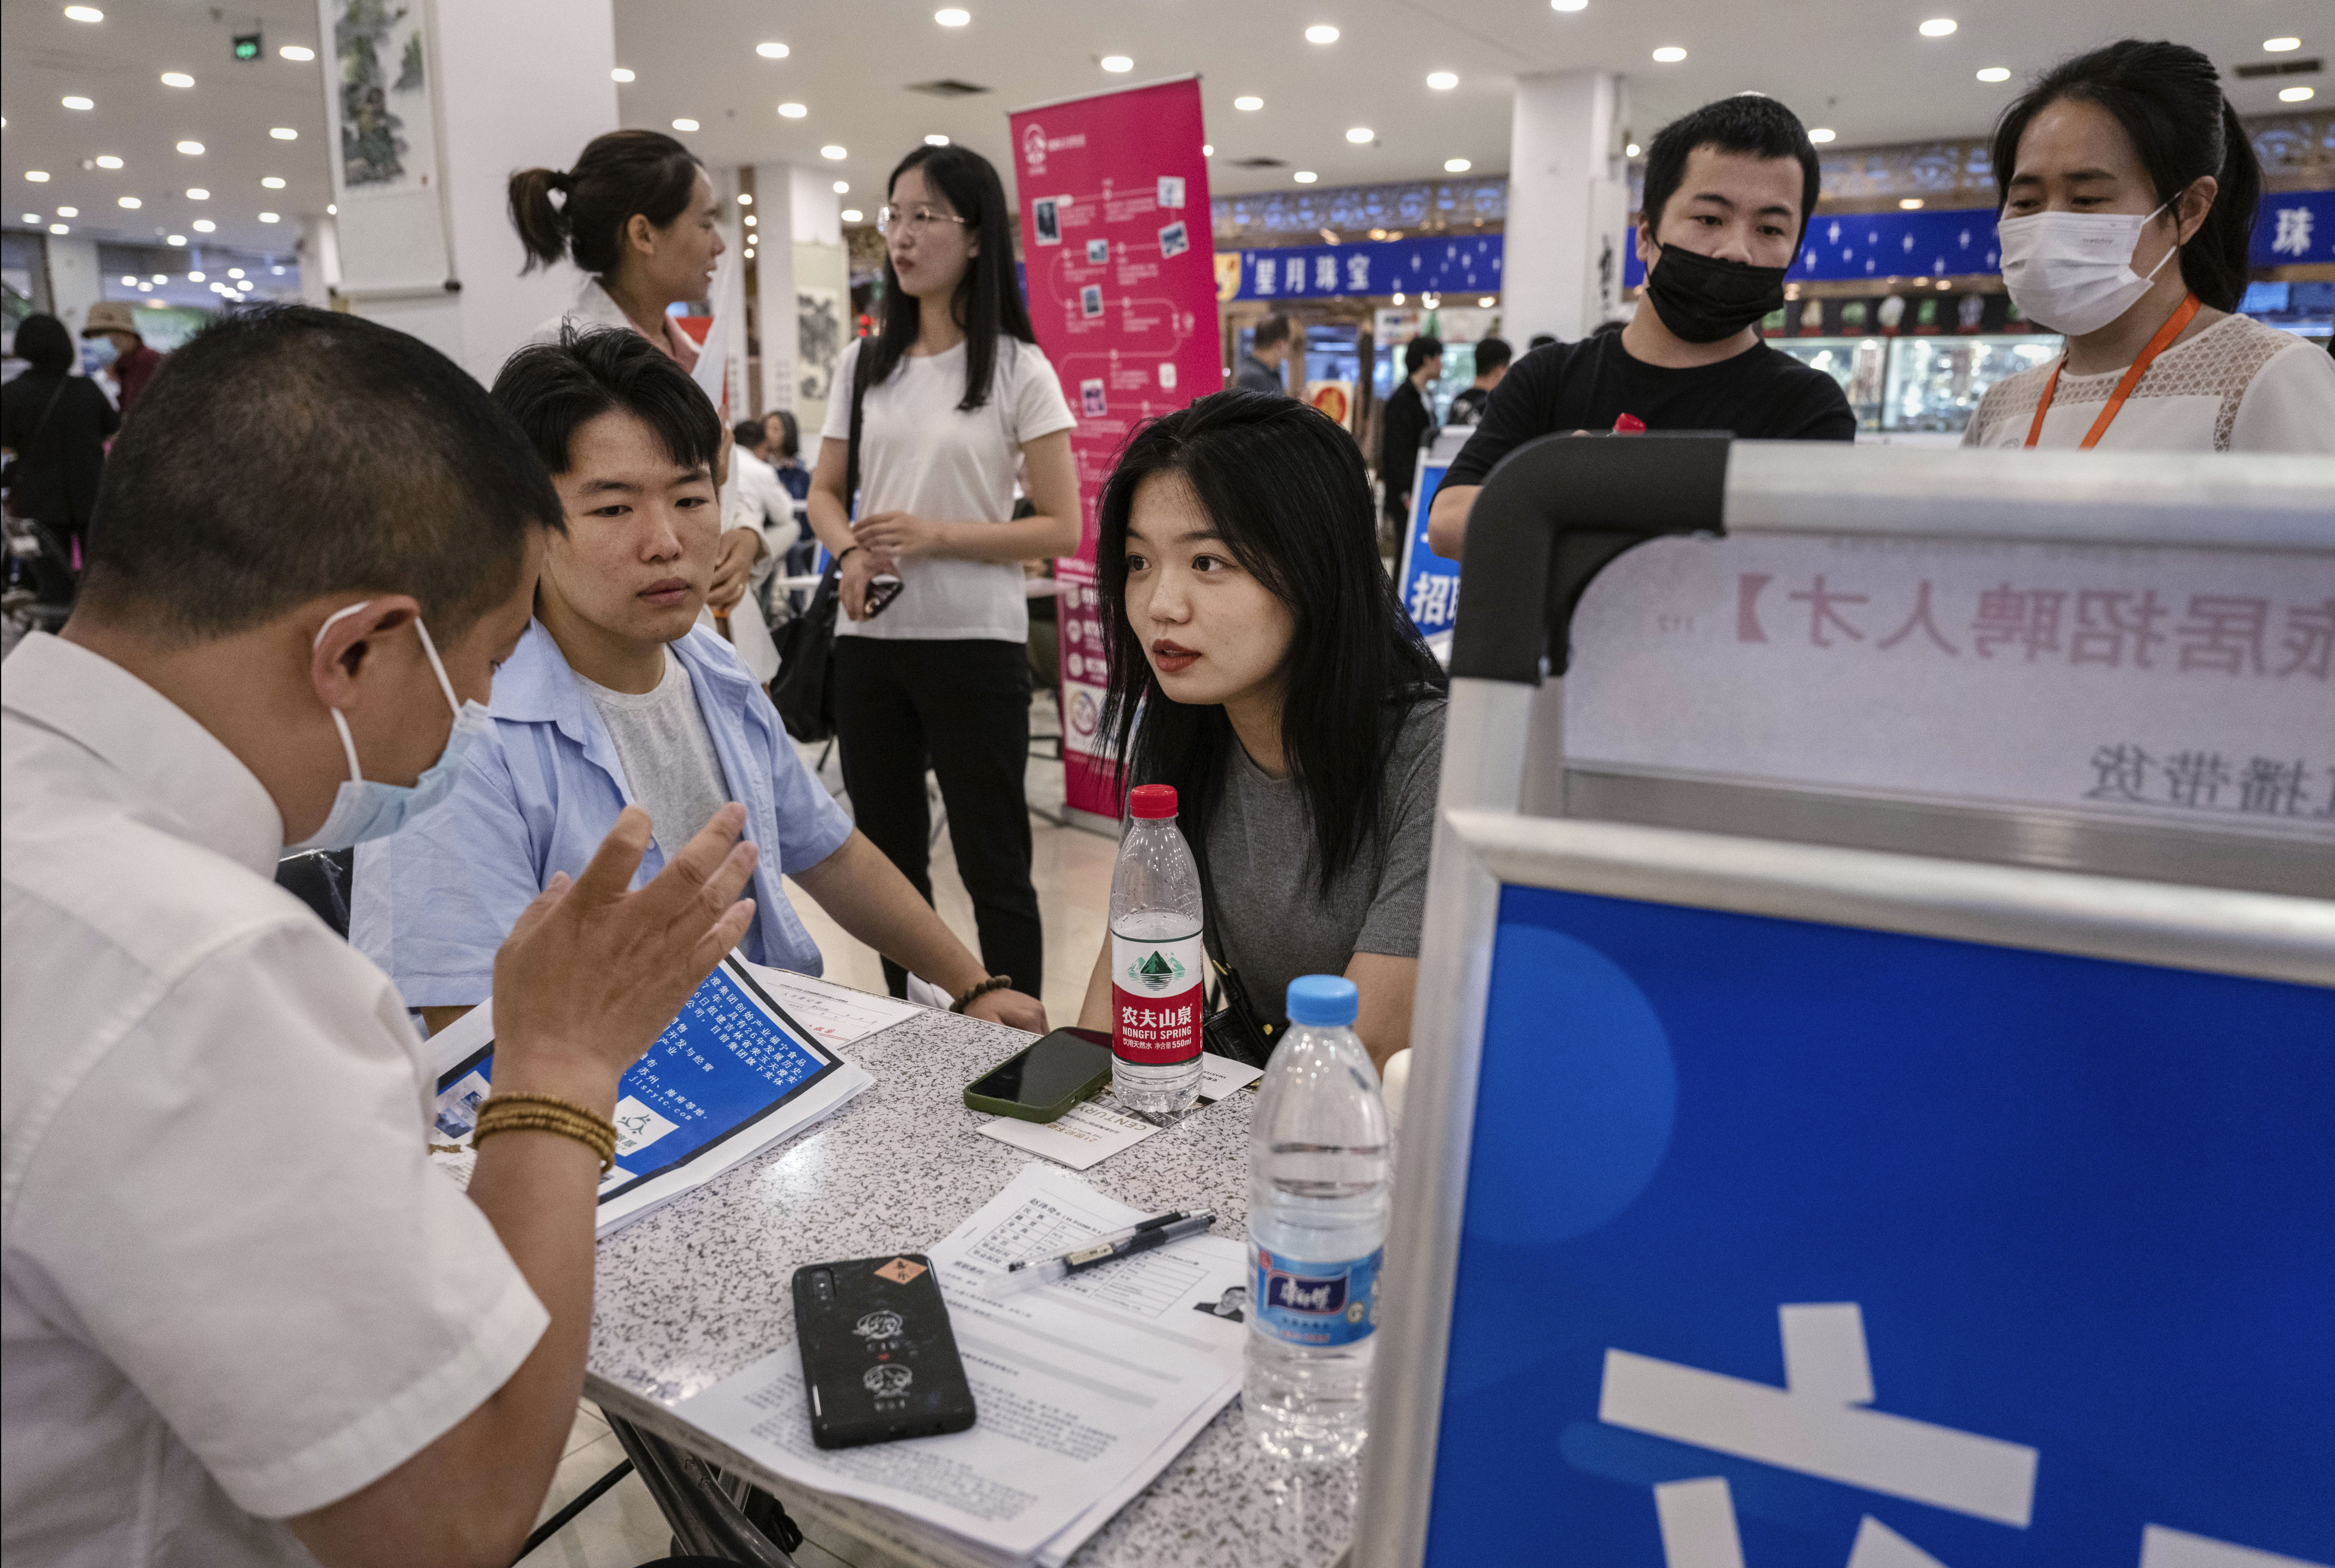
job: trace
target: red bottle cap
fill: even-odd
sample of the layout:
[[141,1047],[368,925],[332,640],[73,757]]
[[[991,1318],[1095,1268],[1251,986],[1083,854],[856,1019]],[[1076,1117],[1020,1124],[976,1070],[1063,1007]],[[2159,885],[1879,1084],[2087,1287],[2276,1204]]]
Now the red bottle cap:
[[1174,818],[1177,813],[1177,794],[1173,786],[1154,784],[1137,787],[1129,794],[1130,808],[1135,818],[1141,819]]
[[1624,411],[1618,416],[1613,429],[1613,433],[1644,433],[1648,428],[1642,420]]

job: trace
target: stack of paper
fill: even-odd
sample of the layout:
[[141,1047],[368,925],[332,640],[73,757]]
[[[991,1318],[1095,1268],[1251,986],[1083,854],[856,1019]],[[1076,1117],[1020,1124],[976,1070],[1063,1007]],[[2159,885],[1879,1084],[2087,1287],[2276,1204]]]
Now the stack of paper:
[[1146,1217],[1061,1171],[1032,1162],[996,1197],[930,1251],[979,1412],[974,1428],[962,1433],[827,1452],[813,1446],[798,1348],[790,1344],[675,1407],[674,1414],[784,1478],[824,1495],[799,1502],[843,1527],[934,1559],[993,1568],[1028,1563],[1056,1568],[1168,1466],[1240,1389],[1244,1326],[1201,1310],[1246,1281],[1246,1248],[1232,1239],[1206,1234],[998,1302],[986,1296],[982,1282],[1013,1261],[1049,1257]]

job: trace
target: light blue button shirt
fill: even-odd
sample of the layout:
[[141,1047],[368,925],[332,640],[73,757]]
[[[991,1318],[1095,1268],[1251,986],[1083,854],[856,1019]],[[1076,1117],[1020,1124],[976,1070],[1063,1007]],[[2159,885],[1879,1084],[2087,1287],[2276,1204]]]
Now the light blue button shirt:
[[[632,794],[606,723],[541,622],[532,624],[494,680],[489,731],[478,740],[452,796],[395,835],[358,847],[350,940],[392,978],[409,1007],[477,1004],[491,996],[493,955],[520,915],[557,872],[580,876]],[[794,750],[770,701],[718,634],[700,627],[669,645],[689,675],[732,796],[748,808],[744,834],[761,852],[750,888],[758,913],[741,947],[753,962],[815,975],[822,972],[822,956],[781,889],[781,876],[815,866],[846,842],[853,825]],[[639,886],[663,867],[665,857],[653,843],[634,883]]]

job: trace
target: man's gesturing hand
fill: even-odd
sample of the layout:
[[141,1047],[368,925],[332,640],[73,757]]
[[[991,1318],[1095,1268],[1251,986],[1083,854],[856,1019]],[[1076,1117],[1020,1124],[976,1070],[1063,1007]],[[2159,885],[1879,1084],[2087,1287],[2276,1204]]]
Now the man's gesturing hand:
[[553,1094],[578,1100],[605,1114],[614,1106],[617,1079],[676,1015],[681,1005],[748,930],[755,905],[738,898],[757,862],[756,846],[740,840],[746,812],[733,802],[725,806],[644,888],[626,891],[651,839],[651,818],[636,806],[624,810],[579,879],[559,876],[527,909],[497,954],[493,982],[498,1089]]

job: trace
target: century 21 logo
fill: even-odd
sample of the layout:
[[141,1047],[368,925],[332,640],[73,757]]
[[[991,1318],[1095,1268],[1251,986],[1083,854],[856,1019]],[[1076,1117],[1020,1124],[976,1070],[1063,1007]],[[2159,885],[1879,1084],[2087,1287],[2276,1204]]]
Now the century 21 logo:
[[1025,162],[1032,172],[1042,170],[1046,161],[1047,141],[1043,128],[1033,122],[1026,126],[1022,137]]

